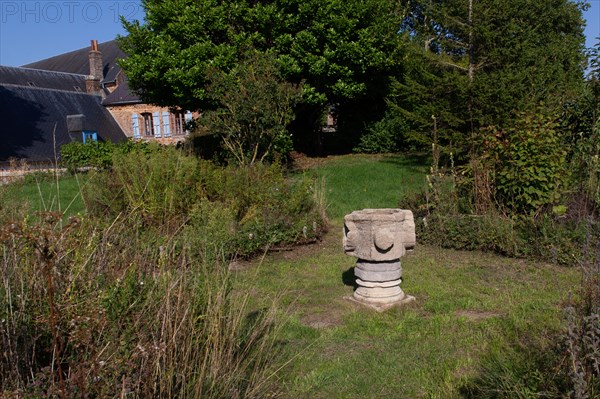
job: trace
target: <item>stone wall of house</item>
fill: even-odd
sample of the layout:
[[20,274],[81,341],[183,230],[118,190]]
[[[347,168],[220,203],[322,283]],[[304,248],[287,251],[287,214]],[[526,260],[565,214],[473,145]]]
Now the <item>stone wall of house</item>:
[[[168,108],[155,106],[148,104],[127,104],[125,105],[116,105],[106,106],[107,109],[115,119],[122,129],[125,134],[128,138],[134,138],[132,118],[133,114],[137,115],[140,132],[139,140],[154,141],[164,144],[172,144],[183,141],[187,135],[187,132],[178,132],[175,126],[174,118],[171,112]],[[142,114],[146,113],[153,114],[158,111],[162,119],[164,112],[169,112],[170,116],[170,128],[171,132],[170,137],[165,137],[161,124],[161,136],[157,138],[154,134],[150,135],[145,135],[144,122]],[[198,115],[194,113],[192,115],[195,119]]]

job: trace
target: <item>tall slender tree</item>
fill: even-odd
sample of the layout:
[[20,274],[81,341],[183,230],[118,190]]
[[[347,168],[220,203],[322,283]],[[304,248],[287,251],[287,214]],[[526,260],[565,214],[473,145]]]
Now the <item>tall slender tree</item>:
[[403,32],[409,37],[413,47],[413,60],[406,63],[406,73],[397,79],[391,99],[392,107],[401,112],[411,121],[414,133],[411,137],[422,142],[430,141],[431,114],[438,116],[440,138],[451,150],[466,153],[472,138],[470,133],[489,125],[502,125],[509,122],[519,112],[537,107],[542,103],[551,108],[557,108],[579,96],[583,84],[584,44],[582,10],[585,6],[581,1],[551,0],[542,2],[533,0],[412,0],[402,27]]

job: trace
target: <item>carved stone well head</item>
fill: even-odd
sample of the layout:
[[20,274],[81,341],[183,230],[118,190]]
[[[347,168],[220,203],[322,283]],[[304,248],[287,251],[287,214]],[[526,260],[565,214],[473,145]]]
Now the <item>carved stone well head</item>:
[[416,241],[413,215],[410,210],[394,209],[365,209],[360,211],[355,211],[344,217],[344,233],[343,244],[345,253],[358,258],[355,268],[355,274],[358,287],[355,291],[352,299],[374,307],[379,310],[414,299],[404,294],[400,287],[402,271],[400,259],[407,251],[414,248]]

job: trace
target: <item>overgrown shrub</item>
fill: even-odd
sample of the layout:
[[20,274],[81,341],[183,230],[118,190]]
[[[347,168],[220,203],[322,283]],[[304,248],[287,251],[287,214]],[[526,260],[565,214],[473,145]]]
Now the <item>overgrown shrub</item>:
[[600,247],[599,242],[600,234],[592,229],[588,228],[582,257],[579,264],[582,274],[580,287],[574,292],[576,296],[570,298],[570,302],[565,310],[565,317],[566,327],[560,341],[562,358],[563,363],[568,366],[562,369],[564,377],[568,382],[569,396],[576,399],[584,399],[600,397]]
[[315,199],[317,188],[313,179],[303,178],[293,181],[286,179],[280,165],[271,165],[256,164],[251,166],[217,168],[203,167],[202,190],[205,197],[198,202],[192,211],[190,223],[186,228],[187,233],[196,236],[209,233],[208,229],[213,229],[217,242],[227,242],[226,256],[247,256],[272,245],[312,240],[320,236],[325,226],[321,210]]
[[400,150],[399,145],[402,141],[408,128],[406,122],[399,116],[395,116],[388,113],[380,120],[371,124],[360,138],[360,143],[353,150],[354,152],[365,153],[392,153]]
[[116,145],[110,142],[95,142],[93,141],[85,144],[80,142],[72,142],[61,147],[61,163],[72,173],[81,168],[88,167],[106,168],[111,166],[112,162],[112,156]]
[[557,203],[567,188],[568,172],[566,159],[567,153],[565,143],[559,134],[557,118],[539,112],[534,114],[522,114],[513,126],[503,129],[492,127],[483,130],[483,162],[493,174],[492,182],[494,196],[498,204],[508,209],[511,214],[537,215],[550,205]]
[[[201,262],[185,250],[191,243],[174,244],[173,236],[166,236],[162,246],[148,245],[147,237],[136,233],[136,215],[123,215],[118,220],[74,219],[61,229],[59,214],[45,214],[36,222],[16,222],[0,227],[0,341],[2,345],[0,360],[0,397],[154,397],[261,398],[272,395],[272,379],[278,357],[275,342],[277,308],[267,302],[265,310],[252,312],[248,305],[248,295],[233,291],[225,269]],[[161,230],[151,229],[148,234],[161,235]]]
[[[498,214],[474,215],[448,214],[436,213],[416,219],[417,235],[423,242],[447,248],[462,250],[477,250],[494,252],[506,256],[537,259],[559,264],[570,265],[582,258],[582,244],[585,240],[585,223],[561,220],[548,216],[537,219],[518,218],[514,219]],[[599,226],[593,225],[594,230],[599,230]]]
[[[305,178],[291,180],[285,177],[283,168],[279,164],[219,167],[208,161],[200,161],[196,158],[184,155],[175,148],[156,147],[153,151],[133,151],[127,154],[114,154],[112,172],[101,173],[92,179],[86,189],[86,200],[93,214],[115,217],[122,213],[133,213],[139,216],[142,224],[157,225],[167,221],[180,225],[187,236],[209,236],[195,239],[195,252],[207,254],[211,259],[215,253],[214,245],[226,247],[224,257],[248,256],[270,245],[309,240],[319,237],[325,227],[322,210],[314,198],[317,188],[313,179]],[[209,239],[214,234],[215,242]]]
[[85,144],[78,142],[69,143],[61,147],[61,163],[72,173],[86,167],[91,167],[99,169],[108,169],[112,167],[114,154],[128,154],[132,152],[145,153],[155,152],[159,147],[156,143],[143,141],[127,141],[116,144],[109,142],[95,142],[93,141]]
[[300,98],[300,88],[283,80],[272,57],[251,52],[247,58],[238,63],[236,67],[227,74],[215,69],[209,71],[208,78],[211,82],[207,89],[217,106],[215,110],[206,111],[201,119],[198,134],[207,134],[216,135],[222,139],[223,146],[227,149],[233,161],[240,165],[246,165],[270,159],[286,158],[293,148],[292,138],[286,127],[294,118],[293,106]]
[[142,147],[136,147],[126,152],[114,152],[112,160],[112,169],[108,172],[98,174],[94,176],[87,187],[85,194],[91,212],[96,215],[107,214],[114,216],[124,211],[134,211],[150,222],[162,222],[176,215],[180,215],[187,212],[199,195],[198,179],[199,177],[197,169],[199,165],[196,159],[184,155],[174,147],[165,147],[157,145],[149,145]]
[[596,120],[591,124],[589,133],[581,132],[572,145],[571,168],[572,172],[573,188],[582,194],[586,201],[590,203],[592,209],[588,210],[588,214],[593,213],[596,209],[600,209],[600,117],[596,116]]

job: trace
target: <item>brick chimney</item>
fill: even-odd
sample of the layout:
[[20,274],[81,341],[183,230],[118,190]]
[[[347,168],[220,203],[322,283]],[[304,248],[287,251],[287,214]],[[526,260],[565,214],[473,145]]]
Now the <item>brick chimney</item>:
[[90,75],[86,79],[86,92],[90,94],[102,94],[100,87],[100,82],[103,77],[103,68],[102,55],[98,48],[98,44],[97,40],[91,40],[91,49],[89,53],[89,59]]

